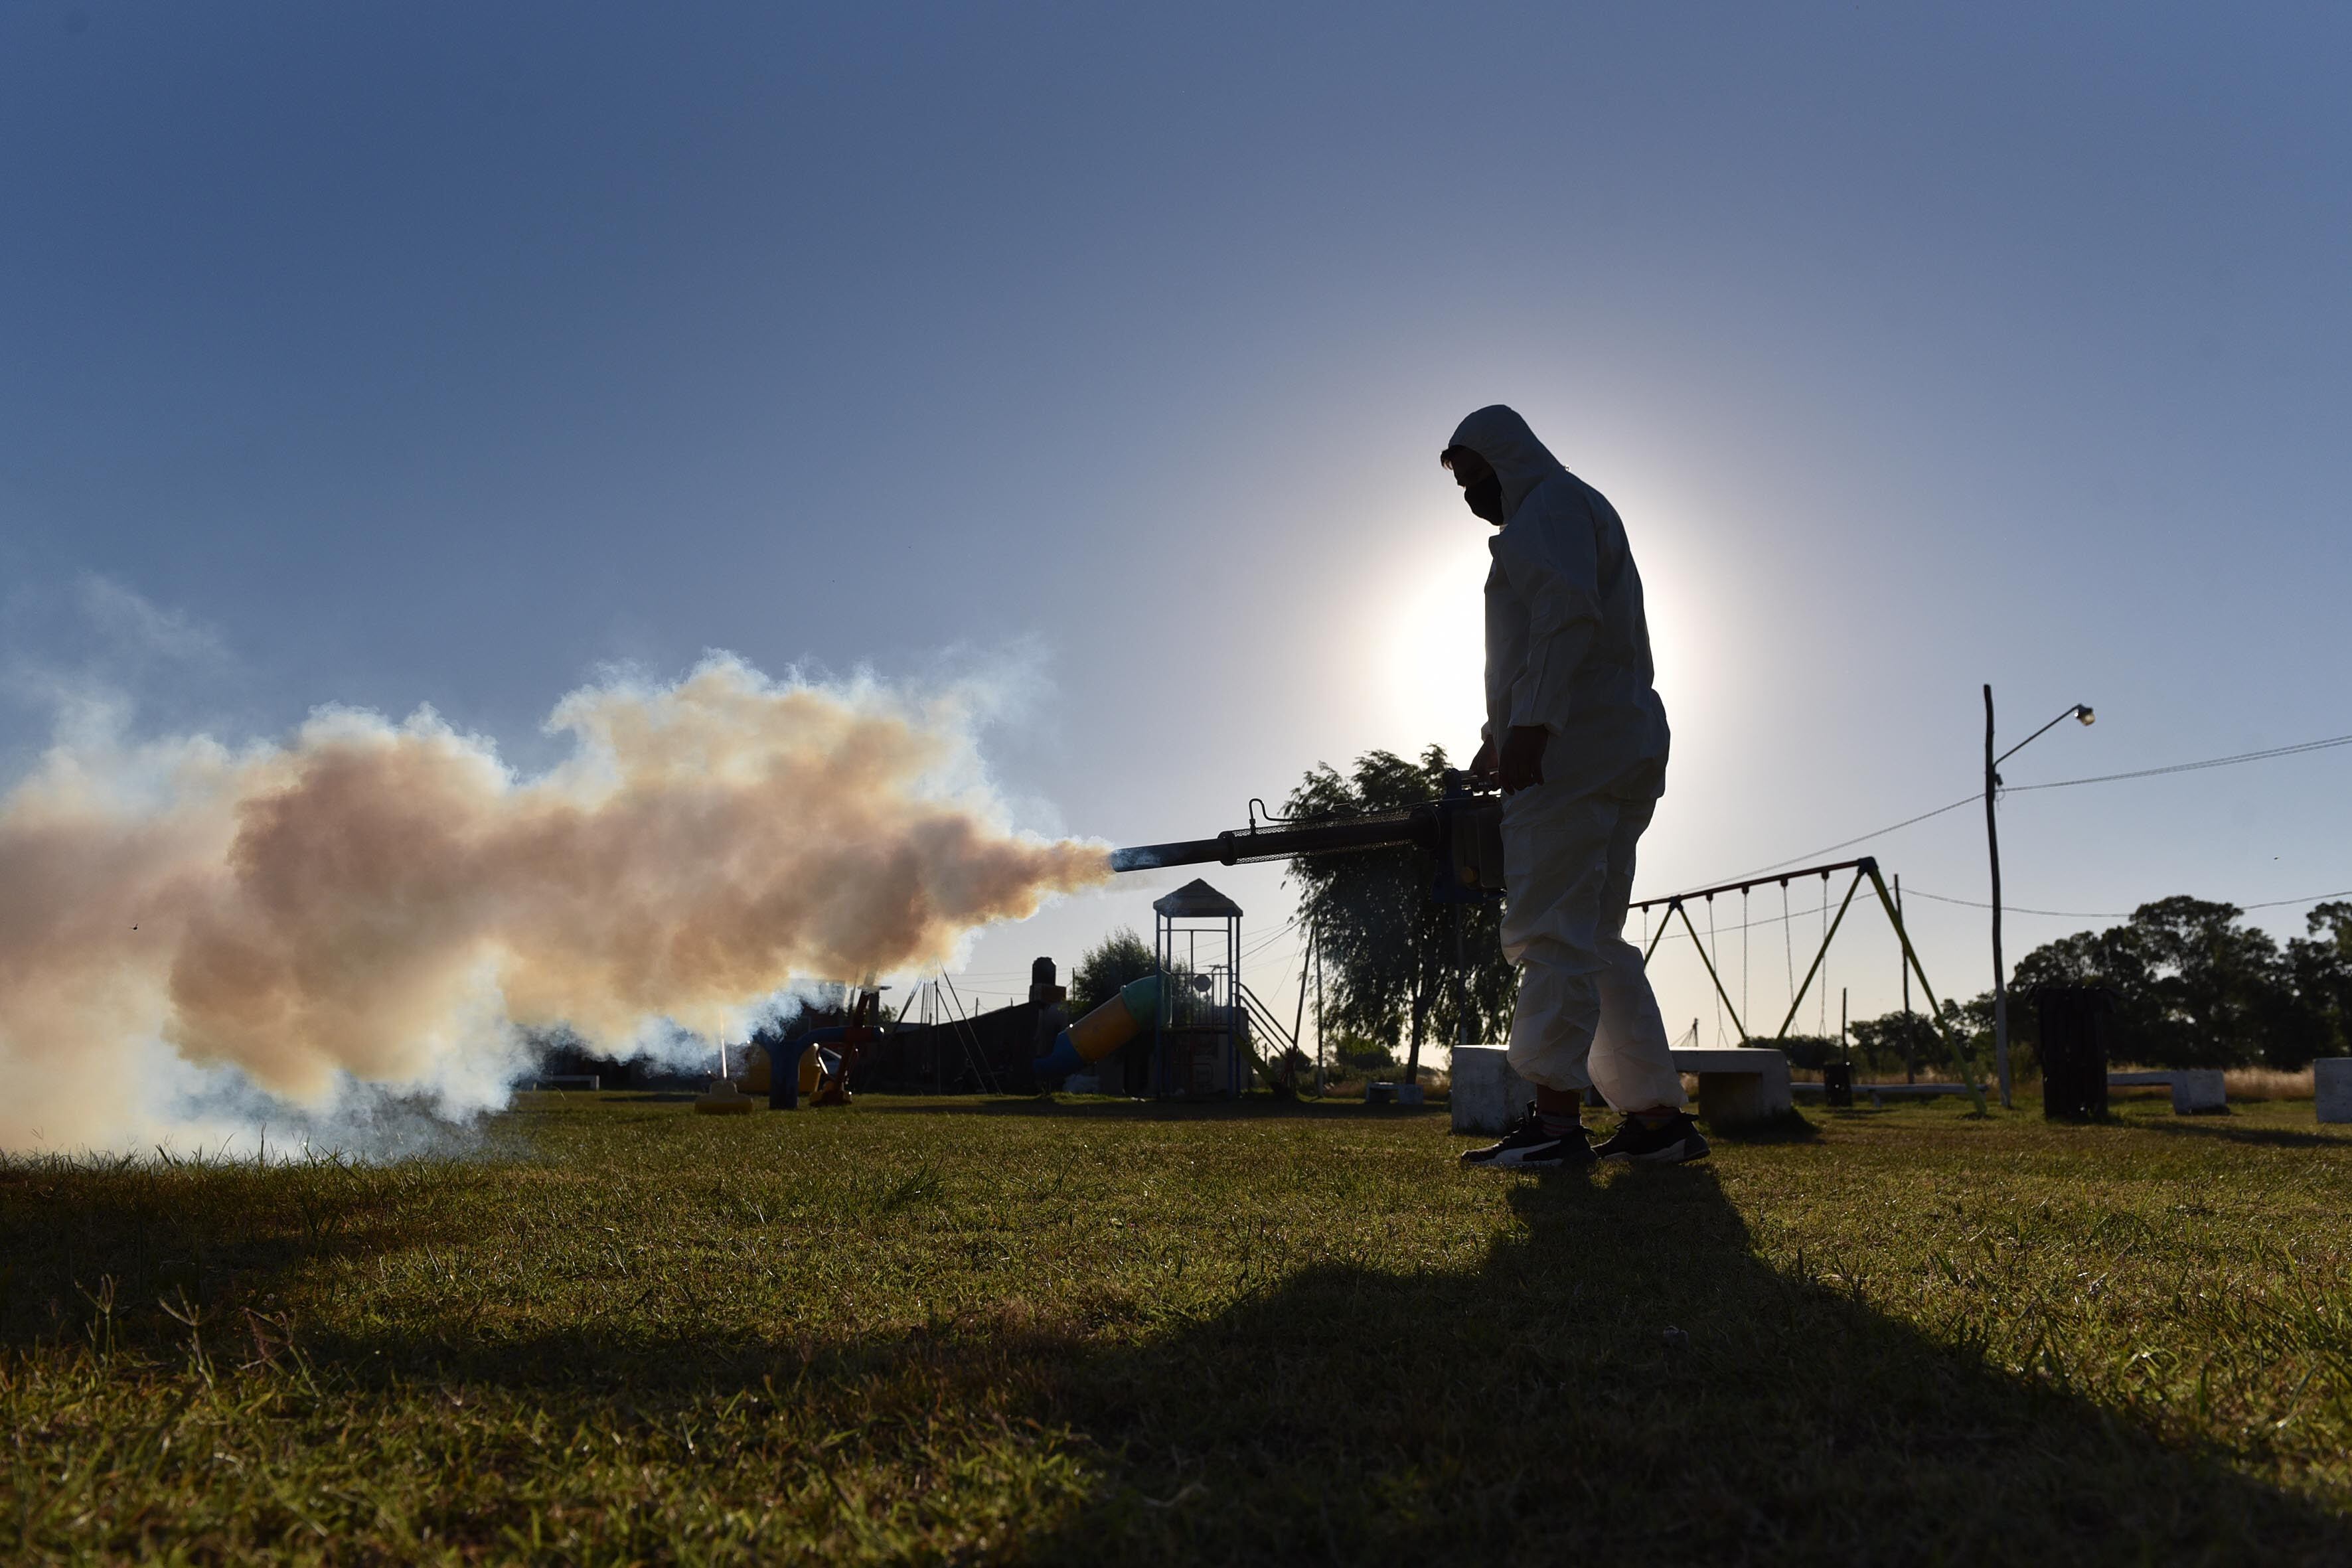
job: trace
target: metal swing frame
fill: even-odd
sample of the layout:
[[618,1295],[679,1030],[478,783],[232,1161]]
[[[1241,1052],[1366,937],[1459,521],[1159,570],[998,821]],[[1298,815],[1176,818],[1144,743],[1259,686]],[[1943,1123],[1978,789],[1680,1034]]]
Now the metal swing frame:
[[1940,1004],[1918,958],[1899,911],[1874,858],[1865,857],[1684,892],[1633,905],[1645,915],[1655,905],[1666,910],[1643,953],[1644,968],[1664,937],[1673,917],[1679,913],[1720,1001],[1744,1040],[1751,1037],[1705,942],[1686,910],[1688,901],[1775,884],[1785,889],[1792,880],[1811,875],[1823,878],[1825,897],[1829,881],[1837,872],[1852,870],[1854,874],[1773,1038],[1785,1038],[1813,981],[1825,963],[1827,952],[1865,879],[1872,886],[1899,942],[1908,972],[1916,978],[1928,1006],[1928,1018],[1963,1074],[1963,1081],[1976,1112],[1985,1114],[1987,1108],[1975,1056],[1963,1037],[1948,1026]]

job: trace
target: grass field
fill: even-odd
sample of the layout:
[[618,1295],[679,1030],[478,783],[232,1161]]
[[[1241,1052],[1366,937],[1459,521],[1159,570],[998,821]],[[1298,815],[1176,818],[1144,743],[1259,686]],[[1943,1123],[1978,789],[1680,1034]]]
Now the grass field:
[[2029,1114],[1973,1121],[1954,1105],[1809,1114],[1811,1134],[1718,1145],[1705,1165],[1544,1179],[1456,1171],[1443,1114],[1264,1105],[1209,1112],[1101,1103],[863,1101],[853,1110],[707,1119],[652,1098],[538,1096],[491,1126],[476,1159],[393,1166],[17,1163],[0,1167],[0,1400],[8,1436],[0,1548],[15,1560],[1108,1561],[1799,1563],[2352,1563],[2352,1140],[2315,1130],[2306,1100],[2193,1121],[2135,1101],[2114,1126],[2051,1129]]

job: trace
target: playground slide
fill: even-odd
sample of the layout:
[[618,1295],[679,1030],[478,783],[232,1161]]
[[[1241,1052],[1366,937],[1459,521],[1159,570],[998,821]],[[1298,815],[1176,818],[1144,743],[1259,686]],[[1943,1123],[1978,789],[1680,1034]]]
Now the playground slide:
[[1049,1053],[1033,1062],[1033,1071],[1041,1088],[1052,1089],[1087,1066],[1104,1058],[1155,1020],[1159,1006],[1159,976],[1150,974],[1129,984],[1121,991],[1057,1034]]

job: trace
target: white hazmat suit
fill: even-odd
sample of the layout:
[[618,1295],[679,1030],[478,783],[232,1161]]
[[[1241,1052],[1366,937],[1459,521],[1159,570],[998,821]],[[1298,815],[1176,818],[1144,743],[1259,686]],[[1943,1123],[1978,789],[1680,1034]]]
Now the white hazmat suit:
[[1497,753],[1514,726],[1547,729],[1541,784],[1507,795],[1503,809],[1507,907],[1500,931],[1505,956],[1524,967],[1508,1052],[1511,1067],[1528,1082],[1568,1092],[1596,1087],[1612,1107],[1625,1111],[1682,1107],[1686,1102],[1639,949],[1622,940],[1638,841],[1662,793],[1671,736],[1654,678],[1641,582],[1619,516],[1607,500],[1560,465],[1514,410],[1497,404],[1472,413],[1454,434],[1454,444],[1478,452],[1500,479],[1504,521],[1489,545],[1494,562],[1486,586],[1487,739]]

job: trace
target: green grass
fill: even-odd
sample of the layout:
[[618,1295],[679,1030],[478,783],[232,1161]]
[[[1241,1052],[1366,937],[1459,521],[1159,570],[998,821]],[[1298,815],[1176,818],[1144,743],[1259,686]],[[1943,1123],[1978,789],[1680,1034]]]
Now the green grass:
[[1457,1171],[1442,1114],[1253,1106],[1222,1113],[1096,1104],[863,1101],[853,1110],[706,1119],[655,1099],[541,1096],[495,1125],[478,1159],[390,1166],[23,1163],[0,1165],[0,1552],[14,1559],[685,1562],[970,1560],[1557,1563],[1602,1550],[1663,1562],[2352,1562],[2352,1140],[2315,1130],[2306,1100],[2193,1121],[2133,1103],[2115,1126],[2053,1130],[2028,1115],[1970,1121],[1954,1105],[1810,1114],[1814,1136],[1718,1145],[1706,1165],[1549,1180]]

